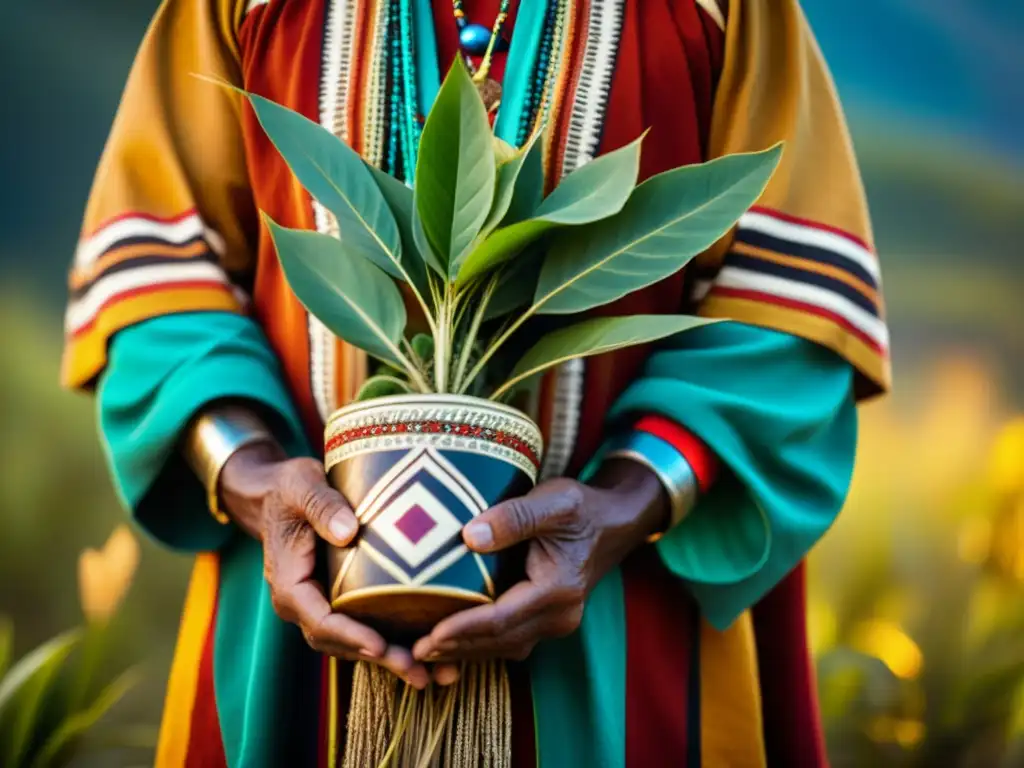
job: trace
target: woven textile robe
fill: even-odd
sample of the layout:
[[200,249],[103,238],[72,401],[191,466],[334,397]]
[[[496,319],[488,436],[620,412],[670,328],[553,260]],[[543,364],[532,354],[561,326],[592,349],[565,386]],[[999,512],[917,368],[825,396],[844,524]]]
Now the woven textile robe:
[[[248,312],[265,330],[313,446],[319,443],[325,417],[353,397],[365,373],[365,356],[335,339],[303,309],[287,286],[257,211],[262,209],[284,226],[332,232],[330,217],[301,189],[239,99],[191,78],[194,72],[219,77],[290,107],[325,126],[373,161],[380,163],[384,90],[381,0],[170,0],[164,4],[143,45],[97,179],[72,275],[64,376],[67,384],[87,387],[103,368],[109,339],[120,329],[158,315],[197,310]],[[647,130],[642,176],[734,151],[762,149],[781,139],[789,142],[779,170],[760,202],[724,240],[684,272],[599,310],[601,314],[701,312],[800,336],[835,351],[856,369],[858,392],[869,396],[888,387],[888,349],[877,267],[859,178],[832,86],[801,14],[793,3],[739,2],[717,4],[687,0],[582,0],[564,6],[562,38],[544,83],[548,90],[546,166],[551,181],[598,154],[625,145]],[[685,686],[699,635],[712,637],[684,586],[666,572],[653,552],[643,552],[623,567],[629,634],[645,640],[630,645],[630,714],[637,744],[680,733],[662,746],[684,755],[695,706],[662,704],[665,678]],[[546,435],[546,474],[576,473],[600,445],[604,413],[644,364],[646,349],[632,349],[594,360],[568,364],[546,379],[537,417]],[[172,678],[169,705],[185,697],[177,720],[199,749],[164,749],[197,766],[224,760],[213,697],[213,647],[219,597],[217,555],[204,555],[196,569],[175,670],[191,670],[191,676]],[[799,571],[768,599],[765,622],[793,641],[770,649],[787,679],[797,720],[804,715],[811,750],[820,753],[801,619],[802,575]],[[753,632],[747,619],[719,647],[743,678],[757,677]],[[434,10],[440,53],[453,50],[453,29],[442,26],[444,11]],[[312,685],[325,689],[318,667],[302,665]],[[757,645],[771,644],[772,633],[766,630]],[[319,698],[301,684],[306,700]]]

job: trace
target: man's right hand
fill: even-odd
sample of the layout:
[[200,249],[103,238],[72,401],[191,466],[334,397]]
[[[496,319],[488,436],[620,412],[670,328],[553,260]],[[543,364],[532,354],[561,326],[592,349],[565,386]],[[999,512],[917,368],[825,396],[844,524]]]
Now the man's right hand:
[[[377,631],[332,610],[322,586],[316,579],[317,536],[336,546],[346,546],[358,532],[358,521],[344,497],[328,485],[322,465],[313,458],[288,459],[280,447],[270,442],[245,446],[230,458],[221,472],[219,490],[223,509],[243,529],[263,543],[265,576],[270,588],[274,609],[281,619],[299,626],[307,642],[316,651],[345,659],[373,661],[418,688],[425,688],[431,677],[424,665],[415,661],[407,649],[387,644]],[[440,666],[434,669],[435,680],[443,685],[453,682],[458,677],[454,667]]]

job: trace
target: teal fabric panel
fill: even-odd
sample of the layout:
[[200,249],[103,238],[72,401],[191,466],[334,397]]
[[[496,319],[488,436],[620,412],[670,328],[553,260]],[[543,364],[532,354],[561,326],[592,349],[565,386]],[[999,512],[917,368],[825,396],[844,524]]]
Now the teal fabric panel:
[[610,413],[613,423],[638,414],[656,413],[672,419],[702,438],[722,461],[727,471],[684,521],[660,540],[657,547],[668,568],[687,581],[703,612],[715,627],[725,628],[795,567],[834,521],[844,501],[852,474],[857,436],[852,367],[829,350],[791,335],[726,321],[679,335],[651,355],[640,378],[625,391]]
[[279,366],[261,330],[249,318],[225,312],[196,313],[162,316],[119,331],[111,342],[108,366],[101,375],[97,393],[98,419],[106,454],[119,495],[141,527],[170,548],[191,551],[215,550],[227,542],[234,529],[217,523],[208,512],[205,490],[181,456],[177,446],[183,429],[204,405],[224,398],[243,398],[254,402],[287,448],[306,453],[301,427],[279,373]]
[[538,768],[625,768],[626,640],[624,597],[621,573],[617,567],[603,578],[588,598],[580,630],[568,637],[539,644],[530,658],[531,684],[534,705]]
[[192,551],[219,549],[221,569],[214,643],[214,689],[228,766],[274,768],[315,747],[319,694],[302,684],[318,680],[318,658],[308,650],[298,629],[277,619],[263,575],[262,545],[213,520],[208,511],[203,488],[179,455],[179,434],[195,413],[214,400],[244,398],[260,410],[290,455],[310,455],[298,419],[280,376],[278,363],[260,329],[248,318],[228,313],[185,313],[152,319],[118,332],[112,343],[107,367],[98,390],[99,419],[113,475],[121,496],[139,524],[167,546]]

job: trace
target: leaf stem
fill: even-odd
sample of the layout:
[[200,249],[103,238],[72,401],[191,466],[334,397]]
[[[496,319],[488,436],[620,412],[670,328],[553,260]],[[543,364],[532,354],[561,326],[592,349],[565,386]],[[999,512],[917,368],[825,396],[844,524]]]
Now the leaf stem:
[[545,297],[539,302],[535,303],[528,308],[514,321],[509,326],[488,348],[470,371],[462,382],[463,386],[459,391],[461,395],[469,385],[483,370],[486,364],[504,343],[508,341],[512,334],[521,327],[526,320],[532,317],[535,313],[549,297]]
[[454,298],[451,284],[445,281],[444,288],[444,294],[440,303],[437,330],[435,334],[434,366],[435,370],[435,388],[437,393],[445,393],[448,389],[448,372],[451,342],[452,338],[452,317],[454,310]]
[[396,346],[391,351],[395,355],[396,359],[403,367],[409,375],[411,383],[422,393],[430,393],[431,389],[429,384],[420,371]]
[[409,341],[403,336],[401,340],[403,347],[411,359],[412,363],[416,368],[425,378],[427,374],[426,365],[425,361],[421,358]]
[[454,390],[460,393],[464,392],[463,384],[467,384],[463,379],[473,347],[488,306],[498,284],[499,274],[495,273],[488,282],[480,298],[469,329],[464,339],[458,362],[452,383]]

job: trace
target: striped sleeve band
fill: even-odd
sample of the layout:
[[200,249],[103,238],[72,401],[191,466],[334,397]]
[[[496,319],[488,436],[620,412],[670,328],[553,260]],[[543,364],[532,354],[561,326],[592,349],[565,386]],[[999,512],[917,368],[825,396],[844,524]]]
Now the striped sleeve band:
[[150,317],[176,312],[204,310],[240,311],[246,303],[245,295],[232,284],[220,262],[225,245],[218,234],[206,226],[197,213],[191,210],[172,217],[163,218],[141,213],[129,213],[110,220],[80,241],[69,281],[69,302],[65,316],[66,346],[62,376],[66,385],[81,386],[91,380],[105,364],[107,340],[117,330]]
[[758,207],[741,217],[732,244],[713,280],[697,287],[701,315],[729,318],[798,335],[829,347],[852,363],[860,373],[859,392],[863,397],[887,389],[890,380],[889,335],[884,316],[878,262],[873,252],[863,240],[831,227]]

